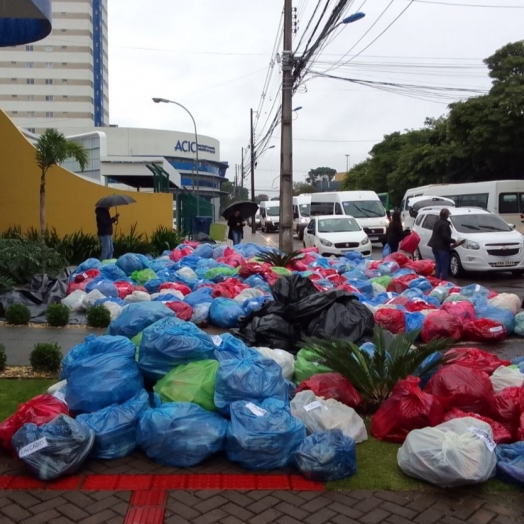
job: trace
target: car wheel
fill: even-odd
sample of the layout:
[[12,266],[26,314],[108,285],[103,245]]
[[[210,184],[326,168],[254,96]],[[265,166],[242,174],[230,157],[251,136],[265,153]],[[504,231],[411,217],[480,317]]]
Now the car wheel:
[[459,255],[455,252],[451,252],[450,263],[450,273],[454,278],[458,277],[463,273],[463,269],[461,263]]
[[422,260],[422,257],[420,252],[418,248],[417,248],[414,253],[413,256],[413,260],[416,261]]
[[297,233],[298,237],[299,240],[303,240],[304,236],[304,230],[301,230],[297,229]]

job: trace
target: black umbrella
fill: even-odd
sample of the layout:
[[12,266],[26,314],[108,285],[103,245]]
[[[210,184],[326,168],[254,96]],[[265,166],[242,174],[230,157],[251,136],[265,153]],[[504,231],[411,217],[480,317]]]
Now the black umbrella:
[[255,203],[250,201],[241,201],[233,203],[229,206],[223,211],[222,215],[227,221],[237,210],[241,212],[240,213],[243,219],[255,215],[258,210],[259,206]]
[[95,205],[96,208],[109,208],[114,207],[136,203],[134,199],[130,197],[125,195],[121,195],[113,194],[113,195],[100,199]]

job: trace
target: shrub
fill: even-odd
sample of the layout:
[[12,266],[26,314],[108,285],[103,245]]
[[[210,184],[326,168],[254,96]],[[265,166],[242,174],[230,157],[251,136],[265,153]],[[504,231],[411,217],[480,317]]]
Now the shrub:
[[31,318],[31,313],[29,309],[26,305],[22,304],[13,304],[8,307],[5,314],[6,318],[8,324],[19,325],[27,325]]
[[257,259],[262,262],[267,263],[274,267],[286,267],[296,262],[305,256],[297,250],[292,252],[293,253],[286,254],[274,251],[257,255]]
[[159,257],[165,250],[172,250],[184,241],[184,237],[172,229],[169,229],[163,226],[159,226],[153,233],[150,240],[152,254]]
[[4,371],[6,366],[7,358],[6,353],[6,349],[4,345],[2,344],[0,344],[0,372]]
[[146,234],[142,233],[137,233],[137,224],[135,223],[130,229],[129,233],[125,234],[122,232],[114,236],[113,240],[114,252],[114,257],[117,258],[122,255],[128,253],[135,253],[147,255],[147,254],[151,253],[151,245]]
[[55,343],[38,343],[34,348],[30,355],[30,362],[32,369],[36,372],[57,373],[60,368],[62,357],[61,349],[59,345]]
[[70,309],[66,305],[62,304],[52,304],[47,307],[46,313],[46,319],[49,325],[55,327],[61,327],[67,325],[69,322]]
[[102,305],[93,306],[88,309],[86,314],[87,322],[88,326],[96,328],[106,328],[110,324],[111,320],[110,314],[109,310]]

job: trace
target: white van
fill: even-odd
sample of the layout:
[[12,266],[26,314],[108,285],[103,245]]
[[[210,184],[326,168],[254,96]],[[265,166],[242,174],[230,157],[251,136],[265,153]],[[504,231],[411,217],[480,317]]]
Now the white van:
[[268,232],[275,231],[279,229],[280,212],[280,201],[264,201],[260,203],[261,231],[264,232]]
[[376,193],[372,191],[341,191],[343,192],[316,193],[311,196],[311,216],[340,215],[349,215],[356,219],[370,239],[372,243],[386,242],[386,233],[389,223],[384,206]]
[[401,204],[402,219],[405,225],[409,223],[409,199],[416,196],[433,195],[447,197],[454,201],[456,207],[475,207],[485,209],[500,216],[507,223],[515,225],[517,230],[524,234],[524,180],[502,180],[485,182],[454,184],[442,184],[423,186],[416,188],[409,189],[405,194]]
[[310,220],[311,194],[302,194],[293,198],[293,229],[296,233],[299,240],[303,240],[304,236],[304,231]]

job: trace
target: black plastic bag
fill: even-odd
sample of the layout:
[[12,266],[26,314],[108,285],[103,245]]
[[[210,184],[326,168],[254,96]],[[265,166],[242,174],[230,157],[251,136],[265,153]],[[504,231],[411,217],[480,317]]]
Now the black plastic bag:
[[44,481],[52,480],[75,472],[83,463],[89,454],[94,444],[96,434],[88,426],[65,415],[60,415],[52,421],[39,427],[31,423],[26,424],[12,437],[12,444],[21,459],[35,476]]
[[305,298],[319,293],[319,291],[309,279],[298,274],[294,274],[288,277],[282,277],[278,279],[271,289],[275,301],[285,306],[291,304],[301,301]]

